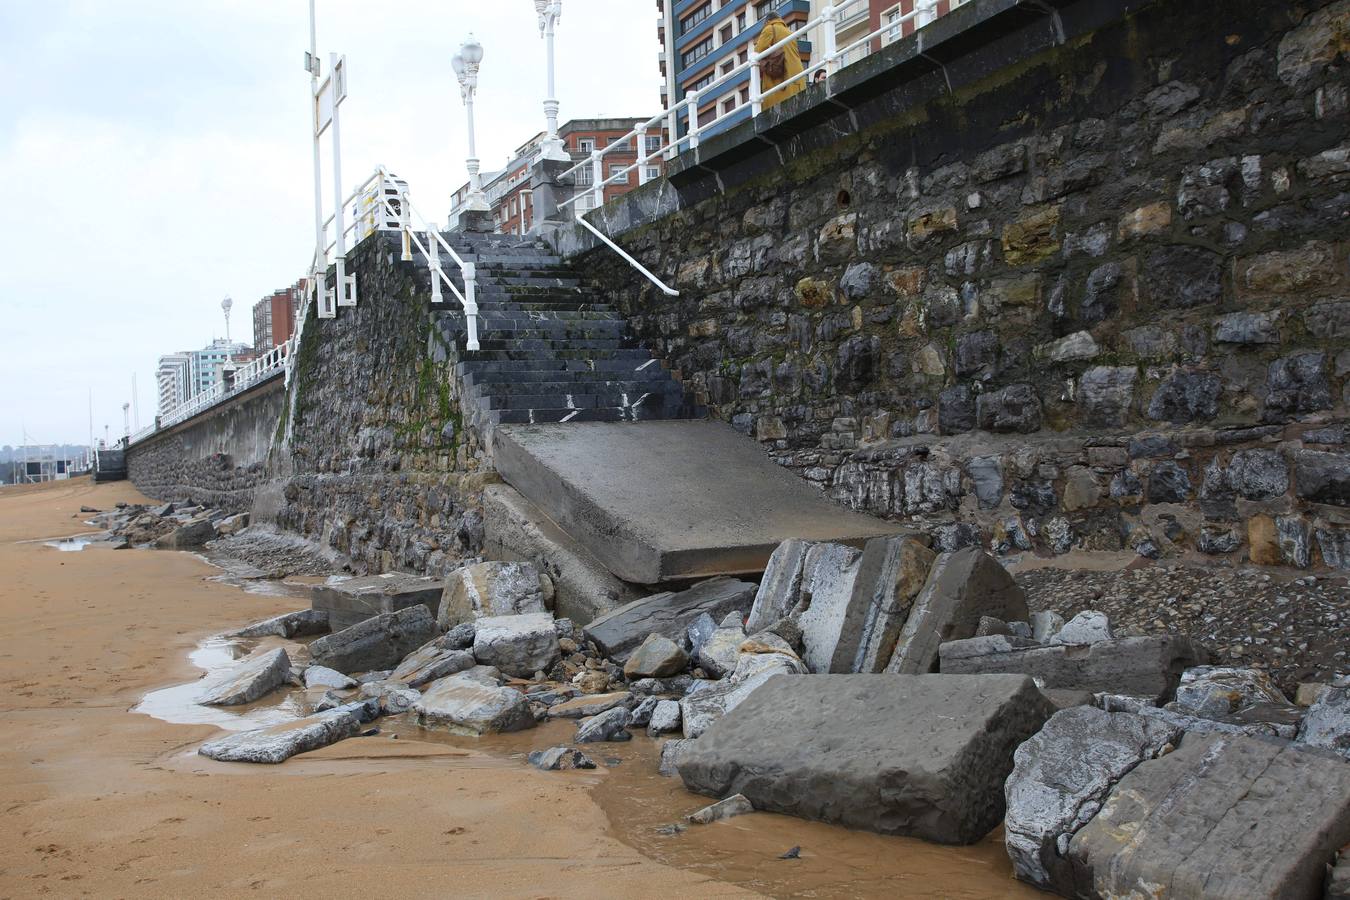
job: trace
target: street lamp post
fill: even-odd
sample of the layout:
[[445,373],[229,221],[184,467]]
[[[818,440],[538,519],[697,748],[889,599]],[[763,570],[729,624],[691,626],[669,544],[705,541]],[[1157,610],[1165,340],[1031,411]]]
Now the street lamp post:
[[546,137],[541,146],[541,155],[543,159],[571,161],[558,134],[558,122],[559,102],[556,98],[555,74],[554,32],[561,13],[561,0],[534,0],[541,37],[546,41],[547,81],[547,94],[543,104],[546,118]]
[[452,65],[461,88],[461,96],[467,110],[469,155],[466,161],[470,184],[470,188],[465,207],[468,211],[486,211],[490,209],[482,190],[479,162],[476,152],[473,106],[477,85],[478,70],[483,57],[483,46],[471,34],[452,59]]

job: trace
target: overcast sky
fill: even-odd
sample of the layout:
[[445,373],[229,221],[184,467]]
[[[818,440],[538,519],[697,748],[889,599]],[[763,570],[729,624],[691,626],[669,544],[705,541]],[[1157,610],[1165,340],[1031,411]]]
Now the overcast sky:
[[[307,0],[0,0],[0,165],[5,209],[0,216],[0,444],[39,443],[84,443],[89,435],[88,392],[92,388],[95,435],[118,435],[136,373],[140,425],[150,424],[156,405],[155,367],[159,354],[200,347],[225,334],[220,299],[233,297],[230,337],[252,342],[251,304],[303,275],[313,247],[313,190],[304,51],[309,48]],[[465,115],[449,59],[470,31],[485,45],[477,106],[478,151],[486,171],[504,164],[509,152],[543,127],[544,53],[531,0],[318,0],[318,42],[326,73],[329,51],[347,55],[349,95],[342,107],[343,179],[347,191],[383,163],[409,182],[413,201],[428,218],[443,222],[451,191],[465,180]],[[565,0],[557,41],[560,117],[649,116],[660,110],[656,4],[647,0]],[[331,165],[326,137],[324,187],[331,213]]]

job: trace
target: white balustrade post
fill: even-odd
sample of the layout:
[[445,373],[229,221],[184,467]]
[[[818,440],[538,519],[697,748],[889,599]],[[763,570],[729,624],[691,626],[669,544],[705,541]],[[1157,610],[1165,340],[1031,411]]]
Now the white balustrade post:
[[749,70],[749,96],[752,117],[757,116],[763,111],[760,63],[760,54],[751,46],[748,56]]
[[602,207],[604,202],[603,167],[601,150],[597,148],[591,153],[592,179],[592,196],[594,208]]
[[438,304],[442,302],[441,280],[440,250],[437,240],[437,236],[434,226],[429,226],[426,233],[429,266],[431,279],[432,304]]
[[476,301],[476,264],[471,262],[465,262],[462,266],[465,290],[464,295],[465,299],[464,308],[466,319],[467,350],[476,351],[480,349],[478,335],[478,307]]
[[938,0],[917,0],[916,28],[921,28],[929,24],[935,20],[936,16],[936,9]]
[[690,150],[699,147],[698,103],[699,95],[698,89],[689,92],[685,100],[689,126],[688,133]]
[[402,247],[401,261],[413,261],[412,251],[411,232],[410,199],[407,191],[401,191],[399,197],[399,223]]
[[828,3],[821,13],[823,19],[822,40],[822,51],[825,65],[824,69],[829,76],[833,76],[839,69],[839,64],[837,42],[837,28],[838,8]]
[[672,104],[668,112],[667,120],[668,140],[668,146],[665,153],[666,160],[673,159],[678,153],[678,104]]

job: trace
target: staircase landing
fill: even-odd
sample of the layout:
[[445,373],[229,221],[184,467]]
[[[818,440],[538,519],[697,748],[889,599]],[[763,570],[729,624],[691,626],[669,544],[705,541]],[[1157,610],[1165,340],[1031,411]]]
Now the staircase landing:
[[860,544],[868,538],[907,531],[904,527],[850,511],[832,502],[798,476],[774,463],[758,444],[723,423],[687,420],[497,426],[492,433],[494,464],[504,480],[530,500],[620,579],[642,584],[726,574],[760,573],[779,542],[791,538]]

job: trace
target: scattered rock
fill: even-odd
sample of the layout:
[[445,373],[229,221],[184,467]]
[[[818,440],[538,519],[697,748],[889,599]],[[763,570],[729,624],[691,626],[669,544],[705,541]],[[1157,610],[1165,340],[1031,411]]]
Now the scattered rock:
[[681,715],[680,702],[673,700],[659,700],[652,710],[646,727],[648,735],[652,737],[680,730],[681,722]]
[[1289,705],[1289,701],[1266,673],[1250,668],[1199,666],[1190,668],[1183,672],[1176,693],[1174,707],[1183,713],[1210,718],[1222,717],[1258,703],[1272,703]]
[[284,614],[258,622],[237,631],[233,635],[243,638],[254,638],[266,636],[277,636],[288,639],[299,636],[319,635],[329,633],[329,624],[327,611],[307,609]]
[[490,561],[464,567],[456,570],[447,576],[437,615],[437,623],[443,629],[482,618],[527,614],[546,613],[540,572],[531,563]]
[[632,735],[626,730],[631,718],[627,707],[617,706],[582,722],[578,728],[575,739],[576,743],[617,742],[631,740]]
[[1350,686],[1330,686],[1321,692],[1309,708],[1298,730],[1297,739],[1299,743],[1332,751],[1350,760]]
[[721,678],[735,669],[740,647],[746,636],[741,624],[742,619],[740,612],[731,612],[726,616],[718,627],[697,652],[696,664],[713,677]]
[[452,627],[447,633],[440,638],[441,644],[445,649],[456,650],[467,650],[473,647],[477,627],[471,622],[465,622]]
[[756,584],[728,578],[714,578],[697,584],[685,591],[657,594],[629,603],[599,617],[585,627],[585,633],[605,655],[623,664],[632,652],[650,633],[656,633],[678,642],[683,639],[687,626],[705,612],[717,621],[734,611],[743,615],[749,610],[757,591]]
[[327,746],[357,733],[360,723],[353,713],[339,709],[261,729],[235,733],[207,742],[198,749],[199,754],[215,760],[271,764],[279,764],[294,755]]
[[685,634],[689,649],[689,659],[696,659],[702,648],[717,630],[717,622],[707,612],[701,614],[691,622],[685,630]]
[[1112,640],[1114,637],[1107,616],[1101,612],[1090,610],[1078,614],[1049,639],[1049,643],[1057,645],[1080,645]]
[[326,583],[310,586],[311,604],[314,609],[327,612],[331,629],[339,630],[349,628],[375,616],[394,613],[416,606],[423,606],[434,618],[444,585],[440,580],[396,572],[341,579],[330,578]]
[[322,687],[343,690],[355,687],[357,682],[346,675],[333,669],[323,666],[309,666],[304,671],[303,679],[306,688],[311,689]]
[[414,707],[420,724],[426,727],[445,727],[454,732],[474,736],[523,730],[535,726],[535,720],[525,696],[516,690],[480,680],[485,673],[474,675],[467,672],[440,679],[429,686]]
[[682,648],[674,641],[662,635],[653,633],[635,650],[624,665],[624,675],[630,679],[649,677],[662,678],[679,674],[688,666],[689,658]]
[[473,654],[464,650],[446,650],[438,646],[440,638],[432,641],[405,657],[393,671],[390,676],[391,680],[400,681],[413,688],[418,688],[437,679],[470,669],[476,664]]
[[478,662],[496,667],[508,675],[527,678],[537,671],[549,669],[560,656],[558,639],[550,613],[487,617],[477,619],[473,653]]
[[559,746],[544,750],[531,752],[528,756],[529,763],[537,768],[546,771],[554,771],[570,769],[596,769],[596,764],[587,756],[578,750],[564,746]]
[[694,743],[690,740],[684,739],[672,739],[662,743],[658,769],[659,774],[664,777],[674,777],[678,775],[678,764],[684,753]]
[[203,547],[208,542],[216,538],[217,534],[214,524],[207,518],[201,518],[182,525],[155,540],[154,544],[157,549],[180,550],[195,549]]
[[290,673],[291,663],[285,649],[279,648],[255,654],[227,670],[204,679],[201,691],[198,695],[197,702],[204,705],[239,705],[252,702],[264,696],[287,681]]
[[780,544],[770,556],[762,579],[746,622],[746,629],[752,633],[766,628],[771,624],[789,615],[801,600],[804,568],[808,551],[813,544],[808,541],[792,539]]
[[754,812],[754,808],[746,797],[741,794],[737,794],[705,807],[685,817],[688,822],[695,824],[707,824],[745,814]]
[[795,859],[799,859],[801,850],[800,846],[794,846],[779,856],[778,858],[784,860]]
[[592,717],[621,706],[626,706],[634,699],[631,693],[622,691],[604,694],[588,695],[554,705],[549,708],[549,718],[559,718],[578,719]]
[[1047,644],[1050,639],[1062,629],[1065,623],[1063,617],[1051,611],[1039,611],[1031,615],[1030,622],[1032,633],[1032,638],[1038,643]]
[[378,615],[330,635],[319,638],[310,645],[311,658],[313,662],[347,674],[390,668],[396,665],[408,654],[436,636],[437,630],[434,619],[426,607],[419,604],[395,612]]

